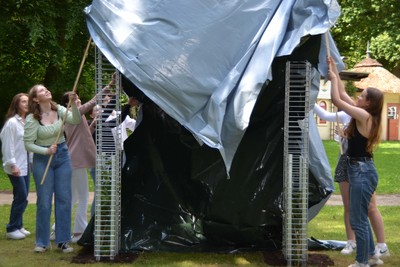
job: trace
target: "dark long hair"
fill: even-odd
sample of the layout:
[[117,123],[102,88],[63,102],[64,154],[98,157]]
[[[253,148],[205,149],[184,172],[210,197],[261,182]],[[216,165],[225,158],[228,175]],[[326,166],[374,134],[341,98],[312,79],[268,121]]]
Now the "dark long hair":
[[17,114],[18,114],[18,110],[22,95],[28,97],[28,94],[24,93],[18,93],[18,94],[14,96],[11,102],[5,117],[6,122],[9,118],[10,118]]
[[[383,93],[379,89],[371,87],[369,87],[365,90],[367,91],[366,100],[370,102],[368,106],[364,109],[372,116],[367,120],[372,119],[372,124],[370,133],[368,137],[367,151],[371,153],[376,147],[379,144],[380,140],[382,126],[381,125],[381,116],[383,107],[384,97]],[[356,127],[356,120],[352,119],[349,125],[346,129],[346,136],[350,137],[354,136]]]
[[73,93],[73,91],[67,91],[69,92],[65,92],[63,96],[62,95],[61,105],[65,107],[67,107],[69,102],[69,95]]
[[[32,113],[34,118],[39,121],[41,120],[41,112],[40,105],[34,101],[33,100],[37,95],[37,90],[39,86],[44,86],[41,84],[36,84],[38,85],[34,85],[29,91],[29,103],[28,101],[29,108],[29,112]],[[53,101],[51,101],[51,109],[55,111],[57,111],[57,103]]]

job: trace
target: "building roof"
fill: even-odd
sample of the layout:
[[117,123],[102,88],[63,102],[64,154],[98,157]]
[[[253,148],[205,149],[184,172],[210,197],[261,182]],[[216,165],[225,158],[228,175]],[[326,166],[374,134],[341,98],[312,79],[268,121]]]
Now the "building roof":
[[344,70],[339,73],[341,80],[345,80],[358,81],[363,78],[368,77],[369,73],[367,72],[357,72],[348,70]]
[[353,83],[358,89],[365,89],[368,87],[374,87],[386,93],[400,93],[400,79],[389,71],[382,67],[382,64],[375,60],[371,58],[367,52],[367,57],[360,62],[355,65],[353,69],[347,71],[353,72],[366,73],[370,73],[367,77]]

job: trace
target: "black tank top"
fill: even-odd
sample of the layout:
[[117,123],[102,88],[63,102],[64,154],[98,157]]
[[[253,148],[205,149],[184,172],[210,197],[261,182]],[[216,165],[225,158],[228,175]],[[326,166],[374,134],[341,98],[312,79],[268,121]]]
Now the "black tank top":
[[372,157],[372,153],[367,152],[367,144],[368,140],[366,137],[362,136],[360,132],[358,130],[356,126],[354,136],[348,139],[348,156],[351,157]]

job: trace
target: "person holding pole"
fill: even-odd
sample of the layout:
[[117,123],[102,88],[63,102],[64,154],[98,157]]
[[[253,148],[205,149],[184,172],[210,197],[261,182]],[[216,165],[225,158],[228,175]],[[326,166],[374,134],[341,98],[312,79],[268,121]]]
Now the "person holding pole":
[[29,110],[31,114],[27,116],[24,130],[24,141],[26,150],[34,153],[33,158],[33,166],[32,170],[37,192],[36,231],[36,238],[34,252],[45,252],[50,246],[50,220],[52,208],[52,199],[54,195],[56,230],[56,238],[57,248],[64,253],[72,252],[73,248],[68,245],[71,239],[71,181],[72,169],[71,162],[64,136],[62,134],[64,126],[64,121],[71,124],[79,124],[81,121],[81,115],[75,103],[76,99],[76,94],[70,94],[71,110],[59,105],[53,101],[51,92],[44,85],[38,84],[32,87],[29,92]]
[[371,227],[368,218],[368,208],[378,183],[378,174],[373,159],[373,152],[380,140],[381,126],[381,117],[384,97],[382,92],[375,88],[370,87],[364,90],[358,98],[356,102],[347,94],[341,81],[335,63],[332,58],[328,56],[328,78],[331,82],[331,98],[336,107],[350,115],[352,118],[345,131],[346,137],[348,141],[347,156],[347,172],[349,180],[350,212],[350,223],[352,228],[355,233],[357,246],[355,263],[348,267],[358,267],[380,265],[384,263],[375,252],[374,242]]
[[[342,147],[342,152],[339,157],[335,172],[334,180],[338,183],[344,207],[344,222],[347,241],[345,247],[341,250],[341,254],[347,255],[352,254],[356,247],[356,243],[354,231],[352,229],[350,223],[349,185],[349,182],[347,172],[347,139],[343,136],[343,132],[350,122],[351,118],[345,111],[331,112],[327,111],[315,103],[314,111],[317,116],[324,120],[343,124],[343,129],[337,124],[335,131],[339,137],[339,141]],[[385,242],[384,225],[382,217],[377,205],[376,194],[374,191],[368,210],[368,215],[372,227],[376,237],[377,243],[375,247],[375,253],[381,257],[390,256],[390,253],[387,245]]]

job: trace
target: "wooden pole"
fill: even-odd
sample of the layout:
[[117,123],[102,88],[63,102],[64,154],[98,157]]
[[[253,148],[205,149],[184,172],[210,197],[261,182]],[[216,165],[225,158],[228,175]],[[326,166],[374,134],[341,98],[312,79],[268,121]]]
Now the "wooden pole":
[[[337,112],[336,113],[336,123],[335,130],[339,131],[338,132],[339,138],[339,143],[340,153],[342,156],[343,152],[343,148],[341,140],[342,137],[341,137],[339,132],[340,128],[340,124]],[[330,58],[331,56],[330,52],[329,39],[329,30],[324,34],[325,36],[325,40],[327,53],[327,57]],[[328,67],[329,69],[329,66]]]
[[[72,92],[75,93],[77,89],[78,82],[81,75],[84,64],[87,57],[90,45],[92,40],[90,36],[80,65],[80,67],[75,81]],[[51,154],[48,161],[46,168],[41,181],[41,185],[44,183],[47,173],[53,157],[53,154]],[[70,98],[67,107],[67,112],[65,112],[65,113],[62,120],[62,125],[64,125],[67,115],[69,109],[71,105],[71,100]],[[57,145],[59,139],[62,131],[63,127],[60,127],[54,144]]]
[[340,124],[337,112],[336,113],[336,125],[335,130],[337,130],[338,131],[339,141],[340,154],[343,155],[343,151],[342,142],[341,143],[342,136],[340,134]]
[[331,56],[330,53],[329,38],[329,29],[325,34],[325,39],[327,54],[328,58],[332,57]]

